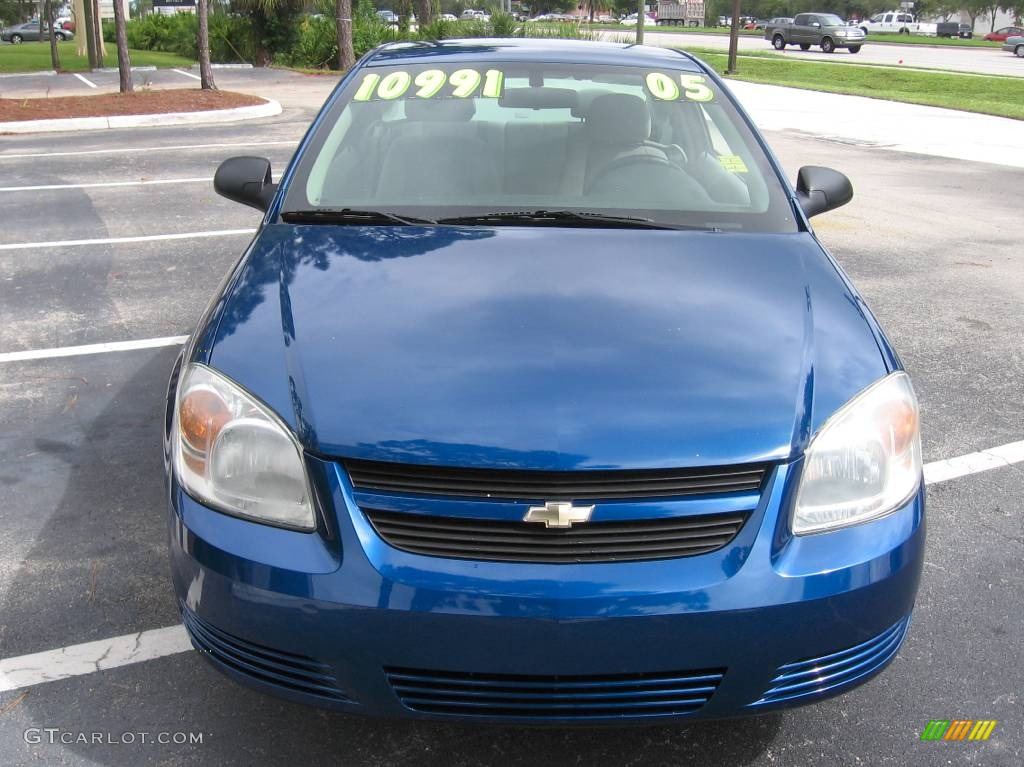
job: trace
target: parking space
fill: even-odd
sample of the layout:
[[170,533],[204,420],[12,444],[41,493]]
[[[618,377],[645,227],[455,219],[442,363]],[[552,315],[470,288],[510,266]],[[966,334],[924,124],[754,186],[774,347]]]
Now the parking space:
[[[286,111],[277,118],[234,125],[5,138],[0,150],[0,425],[0,658],[11,658],[174,625],[178,620],[167,570],[160,424],[167,376],[178,350],[173,340],[148,348],[33,360],[3,359],[6,353],[140,339],[173,339],[189,333],[218,284],[240,255],[260,214],[215,197],[209,180],[220,160],[235,154],[263,154],[279,173],[333,81],[271,72],[245,76],[224,70],[221,87],[280,95]],[[0,693],[0,753],[7,764],[266,764],[341,761],[346,764],[784,764],[1019,765],[1024,759],[1021,707],[1024,673],[1022,589],[1024,462],[929,486],[929,540],[923,583],[909,636],[894,666],[867,685],[816,706],[737,721],[617,730],[514,729],[379,721],[315,710],[253,693],[219,676],[193,651]],[[802,164],[832,165],[850,175],[858,194],[850,205],[816,220],[816,229],[871,304],[913,377],[922,406],[926,463],[1024,440],[1024,259],[1015,227],[1022,170],[842,144],[787,131],[768,136],[791,178]],[[201,732],[202,744],[26,742],[25,729],[49,727],[74,732]],[[935,719],[997,719],[999,724],[987,742],[921,742],[921,729]]]

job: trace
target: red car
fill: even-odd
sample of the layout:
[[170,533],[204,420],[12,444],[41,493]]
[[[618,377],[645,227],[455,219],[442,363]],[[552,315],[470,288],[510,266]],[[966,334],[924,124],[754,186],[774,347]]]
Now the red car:
[[1008,26],[996,30],[985,35],[983,39],[987,41],[1001,42],[1005,42],[1008,37],[1020,35],[1024,35],[1024,28],[1015,26]]

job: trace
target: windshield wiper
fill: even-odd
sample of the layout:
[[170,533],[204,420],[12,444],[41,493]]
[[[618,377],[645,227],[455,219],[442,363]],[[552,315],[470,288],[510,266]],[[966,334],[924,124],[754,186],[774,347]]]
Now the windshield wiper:
[[557,210],[547,210],[494,212],[438,219],[438,224],[501,224],[513,222],[526,222],[553,225],[565,224],[598,227],[612,226],[626,228],[679,229],[698,228],[659,222],[649,218],[621,216],[585,211]]
[[332,224],[344,224],[348,223],[370,225],[384,223],[411,226],[438,223],[432,219],[398,215],[387,211],[359,210],[348,208],[316,208],[317,209],[283,211],[280,215],[284,221],[291,223]]

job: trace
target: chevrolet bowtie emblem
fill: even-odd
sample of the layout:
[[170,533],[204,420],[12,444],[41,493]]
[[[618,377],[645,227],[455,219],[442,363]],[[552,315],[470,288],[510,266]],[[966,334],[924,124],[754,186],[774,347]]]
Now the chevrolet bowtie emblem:
[[595,506],[575,506],[570,502],[560,502],[548,501],[542,506],[530,507],[524,518],[524,522],[543,522],[546,528],[570,528],[575,523],[588,522]]

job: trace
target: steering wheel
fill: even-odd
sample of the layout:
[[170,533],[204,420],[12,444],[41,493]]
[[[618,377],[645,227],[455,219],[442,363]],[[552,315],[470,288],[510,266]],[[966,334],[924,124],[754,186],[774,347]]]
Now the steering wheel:
[[595,186],[608,175],[623,168],[644,165],[656,166],[669,169],[675,173],[682,173],[678,166],[665,158],[649,154],[643,154],[633,155],[627,154],[616,158],[601,168],[587,183],[584,189],[584,194],[590,194]]

